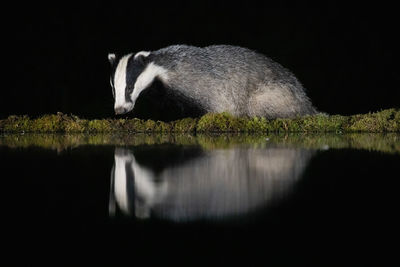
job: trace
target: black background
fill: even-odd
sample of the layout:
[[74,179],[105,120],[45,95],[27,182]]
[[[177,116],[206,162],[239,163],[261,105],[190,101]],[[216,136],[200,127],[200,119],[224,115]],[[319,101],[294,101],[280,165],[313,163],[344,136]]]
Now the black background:
[[28,5],[24,4],[12,5],[3,10],[8,16],[2,24],[5,31],[3,42],[7,48],[3,50],[4,65],[7,70],[1,94],[0,117],[4,118],[11,114],[28,114],[32,116],[60,111],[88,118],[113,117],[113,102],[109,81],[109,64],[106,57],[109,52],[122,54],[144,50],[154,50],[173,44],[187,44],[201,46],[216,44],[228,44],[244,46],[263,53],[293,71],[306,88],[314,104],[319,110],[333,114],[348,114],[361,113],[399,106],[400,93],[398,68],[398,17],[396,8],[382,3],[354,5],[325,4],[319,7],[305,4],[259,4],[246,2],[166,2],[162,3],[147,1],[140,4],[135,1],[129,6],[114,3],[86,5]]

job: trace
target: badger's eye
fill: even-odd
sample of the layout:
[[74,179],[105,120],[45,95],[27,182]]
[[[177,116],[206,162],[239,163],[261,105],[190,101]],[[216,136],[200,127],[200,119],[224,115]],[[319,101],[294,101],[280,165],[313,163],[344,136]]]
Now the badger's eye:
[[134,88],[132,87],[127,87],[127,93],[130,94],[132,93]]

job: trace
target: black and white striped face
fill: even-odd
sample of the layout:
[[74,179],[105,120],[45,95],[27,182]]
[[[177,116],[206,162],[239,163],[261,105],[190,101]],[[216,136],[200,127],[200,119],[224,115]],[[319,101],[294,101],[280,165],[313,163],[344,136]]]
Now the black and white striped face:
[[134,87],[138,77],[143,71],[145,67],[145,63],[141,57],[133,57],[132,54],[128,54],[117,60],[114,54],[110,54],[109,57],[110,62],[113,68],[111,74],[110,81],[115,101],[114,108],[116,114],[123,114],[128,112],[132,110],[134,106],[134,102],[132,98]]
[[114,105],[115,113],[118,114],[123,114],[131,111],[134,107],[136,100],[144,89],[148,88],[156,77],[157,77],[163,80],[166,76],[166,71],[161,67],[156,65],[152,62],[150,62],[149,57],[150,52],[141,51],[134,55],[130,54],[126,55],[119,59],[116,58],[115,54],[109,54],[108,58],[112,66],[110,81],[115,101]]
[[116,148],[115,153],[115,160],[111,176],[112,180],[110,196],[109,215],[114,216],[117,204],[122,212],[128,215],[134,213],[137,218],[149,218],[151,208],[161,201],[164,198],[167,191],[167,185],[166,181],[157,181],[153,171],[139,164],[130,150],[122,148]]

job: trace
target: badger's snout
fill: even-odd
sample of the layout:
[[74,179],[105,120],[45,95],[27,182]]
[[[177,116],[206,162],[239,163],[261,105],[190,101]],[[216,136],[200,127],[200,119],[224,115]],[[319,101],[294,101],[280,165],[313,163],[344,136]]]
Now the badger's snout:
[[127,108],[121,106],[119,107],[115,107],[115,114],[124,114],[130,111],[130,110],[131,109]]

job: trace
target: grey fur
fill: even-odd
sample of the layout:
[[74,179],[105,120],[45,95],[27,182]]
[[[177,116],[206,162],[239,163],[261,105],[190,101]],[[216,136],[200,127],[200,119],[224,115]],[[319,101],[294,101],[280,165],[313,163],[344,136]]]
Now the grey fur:
[[[271,147],[253,147],[239,146],[228,150],[220,149],[204,151],[182,162],[167,165],[157,172],[146,164],[146,160],[138,155],[134,156],[134,151],[126,148],[116,148],[114,166],[111,173],[110,216],[114,215],[117,207],[127,215],[134,215],[140,218],[156,217],[176,221],[190,221],[202,219],[217,220],[226,217],[243,215],[256,210],[282,198],[291,192],[295,183],[299,180],[310,159],[315,152],[310,150],[295,148]],[[157,148],[147,148],[148,152],[157,153]],[[190,149],[181,147],[182,151],[190,151]],[[124,185],[116,189],[115,184]]]
[[147,64],[152,63],[165,69],[167,78],[162,81],[172,92],[185,97],[189,102],[199,106],[206,112],[228,112],[237,116],[262,116],[268,118],[287,118],[315,114],[316,110],[307,96],[302,85],[290,71],[266,56],[245,48],[227,45],[215,45],[202,48],[184,45],[173,45],[150,53],[147,59]]

